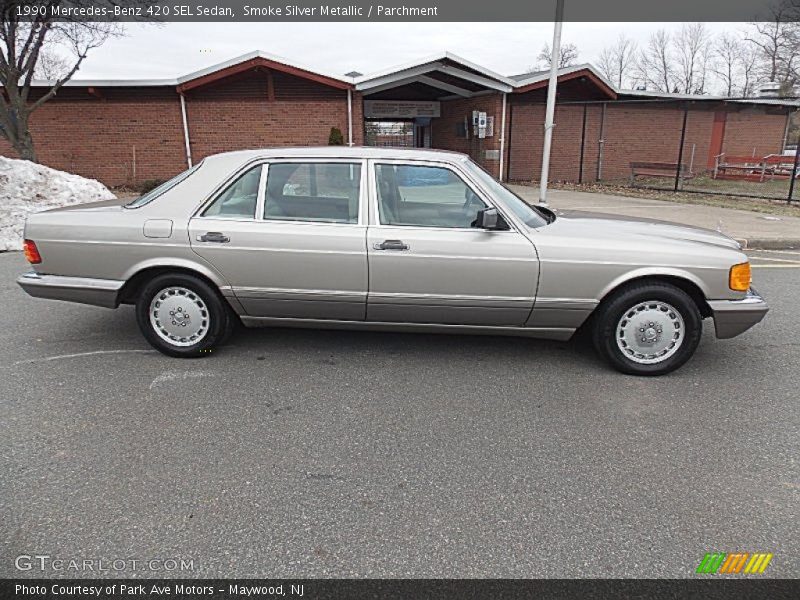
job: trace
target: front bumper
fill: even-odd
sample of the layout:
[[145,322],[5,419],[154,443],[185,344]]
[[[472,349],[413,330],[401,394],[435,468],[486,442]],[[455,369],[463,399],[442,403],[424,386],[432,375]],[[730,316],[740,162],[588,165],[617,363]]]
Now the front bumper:
[[722,339],[732,338],[749,329],[761,321],[769,310],[767,303],[756,291],[751,288],[743,299],[737,300],[718,300],[708,301],[715,324],[716,337]]
[[98,279],[40,274],[34,271],[30,271],[18,277],[17,282],[30,296],[41,298],[62,300],[111,308],[117,308],[119,292],[125,282],[116,280]]

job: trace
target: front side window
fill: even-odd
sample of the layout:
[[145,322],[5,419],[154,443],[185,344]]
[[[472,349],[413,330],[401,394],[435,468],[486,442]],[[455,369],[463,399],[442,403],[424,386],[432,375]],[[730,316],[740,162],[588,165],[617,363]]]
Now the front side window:
[[239,177],[215,199],[213,203],[204,211],[203,216],[218,218],[254,218],[257,201],[262,165],[251,168]]
[[361,173],[361,165],[357,163],[328,163],[320,162],[294,163],[271,163],[268,170],[264,206],[264,220],[277,220],[340,223],[358,223]]
[[530,205],[518,195],[493,178],[485,169],[476,163],[469,161],[466,166],[470,169],[473,174],[483,181],[484,185],[488,188],[493,197],[498,198],[521,220],[530,227],[535,228],[543,227],[553,221],[556,216],[549,216],[537,208]]
[[460,177],[448,168],[438,167],[407,165],[377,164],[376,169],[380,223],[386,225],[455,228],[471,228],[476,219],[478,211],[485,209],[486,205]]

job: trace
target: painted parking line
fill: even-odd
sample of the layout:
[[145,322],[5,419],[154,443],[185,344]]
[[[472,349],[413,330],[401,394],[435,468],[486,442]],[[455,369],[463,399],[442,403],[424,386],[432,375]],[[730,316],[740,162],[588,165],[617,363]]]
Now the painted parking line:
[[786,268],[793,269],[800,268],[800,263],[796,263],[794,264],[751,264],[751,268]]
[[753,260],[773,261],[775,262],[796,263],[800,264],[800,262],[796,259],[790,259],[770,257],[756,256],[749,257]]
[[768,253],[781,254],[796,255],[800,256],[800,251],[790,250],[777,250],[761,249],[754,252],[761,253]]

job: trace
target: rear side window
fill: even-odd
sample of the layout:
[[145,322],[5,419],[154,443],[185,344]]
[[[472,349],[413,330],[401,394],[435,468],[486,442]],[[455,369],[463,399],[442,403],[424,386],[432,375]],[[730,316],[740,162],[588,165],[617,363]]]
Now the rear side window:
[[268,168],[264,206],[264,220],[275,220],[344,223],[358,223],[361,171],[361,165],[357,163],[337,163],[309,162],[307,163],[271,163]]
[[259,183],[263,166],[259,165],[247,171],[225,189],[204,212],[202,216],[220,218],[255,218],[255,213],[259,189]]

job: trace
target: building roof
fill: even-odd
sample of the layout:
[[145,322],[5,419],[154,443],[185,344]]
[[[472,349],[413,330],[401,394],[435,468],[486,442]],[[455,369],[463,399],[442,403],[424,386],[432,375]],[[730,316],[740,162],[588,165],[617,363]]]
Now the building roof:
[[[565,67],[558,69],[558,78],[559,82],[584,77],[589,79],[603,92],[611,98],[616,98],[618,92],[611,83],[597,70],[589,63]],[[545,88],[549,85],[550,70],[518,74],[510,78],[515,81],[514,90],[517,93],[522,93],[536,89]]]
[[512,91],[515,81],[450,52],[445,51],[424,58],[360,77],[355,80],[356,89],[367,92],[376,88],[407,83],[420,77],[428,76],[433,73],[441,73],[478,84],[490,89],[507,92]]
[[[536,71],[508,76],[504,76],[450,52],[444,51],[415,61],[361,76],[333,75],[260,50],[256,50],[174,78],[134,79],[72,79],[64,83],[64,87],[175,87],[179,92],[205,85],[237,73],[261,67],[287,73],[339,89],[357,89],[367,95],[407,85],[426,86],[440,92],[444,98],[457,97],[468,97],[488,91],[522,93],[547,87],[549,80],[549,70]],[[726,102],[764,105],[800,107],[800,99],[764,98],[732,98],[720,96],[666,93],[654,91],[618,89],[591,64],[586,63],[558,69],[559,83],[582,78],[588,79],[608,98],[626,97],[659,100],[680,100]],[[33,80],[32,85],[36,87],[52,86],[55,80]]]
[[[275,55],[256,50],[175,78],[141,79],[71,79],[65,83],[63,87],[133,87],[184,86],[187,88],[196,87],[192,82],[216,80],[232,74],[260,66],[271,68],[344,89],[352,87],[352,82],[349,78],[334,76]],[[31,86],[52,86],[56,80],[33,80]]]
[[752,104],[782,106],[796,106],[800,107],[800,99],[794,98],[773,98],[767,97],[735,98],[724,96],[716,96],[704,94],[692,94],[672,93],[648,90],[633,90],[619,89],[618,94],[622,96],[630,96],[634,97],[670,100],[707,101],[739,103]]

